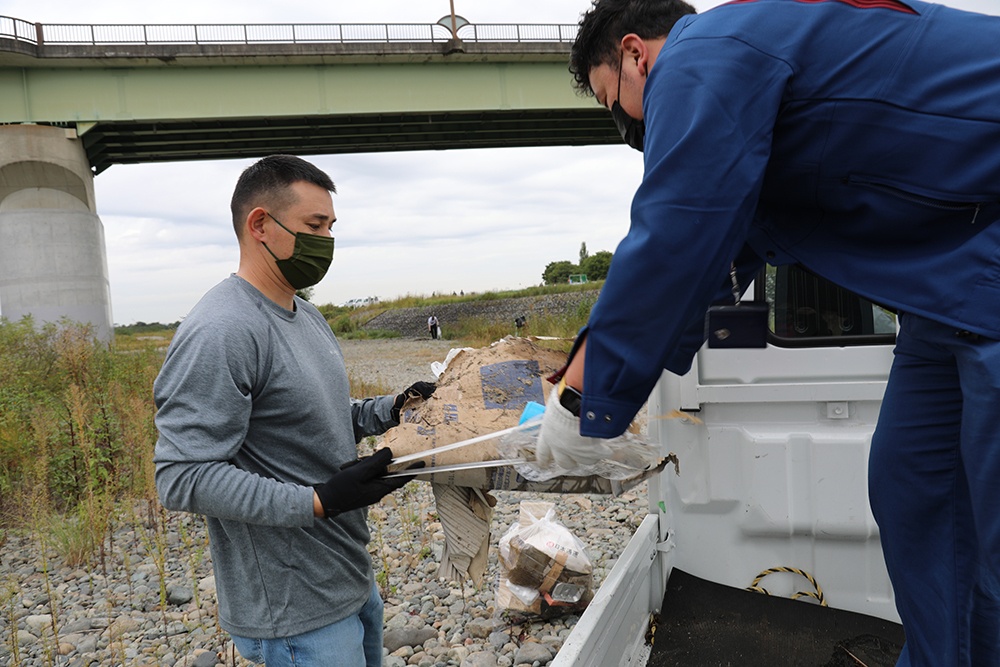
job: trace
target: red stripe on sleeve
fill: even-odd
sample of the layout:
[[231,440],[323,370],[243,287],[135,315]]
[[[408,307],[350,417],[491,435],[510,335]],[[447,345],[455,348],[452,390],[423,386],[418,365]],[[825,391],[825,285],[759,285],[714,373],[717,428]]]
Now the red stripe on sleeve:
[[[887,9],[912,14],[917,14],[917,12],[900,0],[796,0],[797,2],[811,4],[817,4],[825,2],[841,2],[857,8],[866,9]],[[732,0],[724,4],[745,4],[758,1],[756,0]]]

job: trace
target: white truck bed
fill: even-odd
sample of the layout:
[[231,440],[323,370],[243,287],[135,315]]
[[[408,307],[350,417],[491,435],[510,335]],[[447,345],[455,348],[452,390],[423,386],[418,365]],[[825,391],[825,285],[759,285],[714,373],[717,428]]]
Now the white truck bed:
[[[794,338],[795,315],[804,306],[782,292],[782,274],[768,276],[772,306],[772,340],[764,349],[701,349],[690,372],[681,377],[665,372],[649,400],[649,437],[679,460],[679,475],[671,465],[649,484],[649,513],[552,664],[558,667],[645,665],[645,640],[652,614],[660,610],[671,569],[735,589],[744,589],[769,568],[790,568],[794,571],[769,574],[761,584],[774,596],[787,598],[803,591],[815,593],[811,576],[831,608],[868,616],[898,630],[898,619],[867,494],[868,452],[892,358],[892,336],[873,323],[883,314],[869,304],[838,311],[843,330],[840,338]],[[825,287],[812,292],[840,305],[845,300]],[[793,332],[788,340],[774,337],[774,329]],[[808,598],[795,604],[814,605],[817,600]],[[680,411],[687,418],[662,418]],[[867,331],[858,326],[861,317],[867,318]]]

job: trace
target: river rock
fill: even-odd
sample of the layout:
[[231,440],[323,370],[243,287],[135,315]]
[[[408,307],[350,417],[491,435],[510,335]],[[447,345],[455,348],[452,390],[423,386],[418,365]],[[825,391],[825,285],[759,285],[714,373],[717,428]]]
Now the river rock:
[[171,585],[167,587],[167,601],[169,605],[179,606],[189,603],[193,598],[193,592],[189,587],[181,585]]
[[424,642],[437,636],[437,631],[433,628],[425,626],[420,628],[415,628],[409,627],[392,629],[385,632],[383,638],[383,645],[390,653],[394,653],[399,649],[405,646],[413,647],[422,646]]
[[51,632],[52,622],[52,618],[51,614],[41,614],[39,615],[29,615],[24,619],[28,630],[35,636],[40,636],[46,631]]
[[466,659],[461,662],[461,667],[498,667],[497,657],[492,653],[478,652],[469,655]]
[[493,619],[477,618],[469,621],[465,626],[466,632],[471,637],[483,639],[488,638],[493,631],[497,629],[497,623]]
[[519,648],[514,657],[514,663],[517,664],[525,663],[530,664],[537,662],[544,664],[552,660],[553,656],[553,651],[549,646],[536,642],[526,642]]

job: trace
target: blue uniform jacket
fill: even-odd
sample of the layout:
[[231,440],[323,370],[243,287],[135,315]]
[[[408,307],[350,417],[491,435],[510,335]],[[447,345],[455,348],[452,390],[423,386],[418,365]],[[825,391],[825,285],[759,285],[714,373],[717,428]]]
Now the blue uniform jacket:
[[630,231],[617,249],[605,286],[588,323],[581,434],[608,438],[622,433],[648,396],[662,369],[684,374],[702,343],[705,308],[728,293],[728,269],[735,259],[744,281],[766,262],[776,264],[799,262],[814,272],[875,301],[980,334],[1000,339],[1000,224],[994,224],[1000,216],[1000,19],[911,0],[740,0],[682,20],[673,28],[646,81],[643,103],[645,122],[644,177],[632,203]]

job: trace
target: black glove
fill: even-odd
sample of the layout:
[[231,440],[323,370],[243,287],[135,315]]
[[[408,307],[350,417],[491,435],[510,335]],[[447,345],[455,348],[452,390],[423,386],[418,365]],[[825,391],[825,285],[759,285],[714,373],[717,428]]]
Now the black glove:
[[[394,456],[388,447],[377,450],[374,454],[346,464],[325,483],[314,487],[327,517],[332,517],[344,512],[373,504],[389,493],[404,486],[413,476],[396,477],[389,479],[384,478],[389,463]],[[423,461],[411,465],[408,469],[418,469],[425,466]]]
[[406,402],[411,399],[426,399],[432,395],[436,388],[436,384],[423,381],[418,381],[396,396],[391,412],[391,416],[394,421],[399,422],[401,410]]

